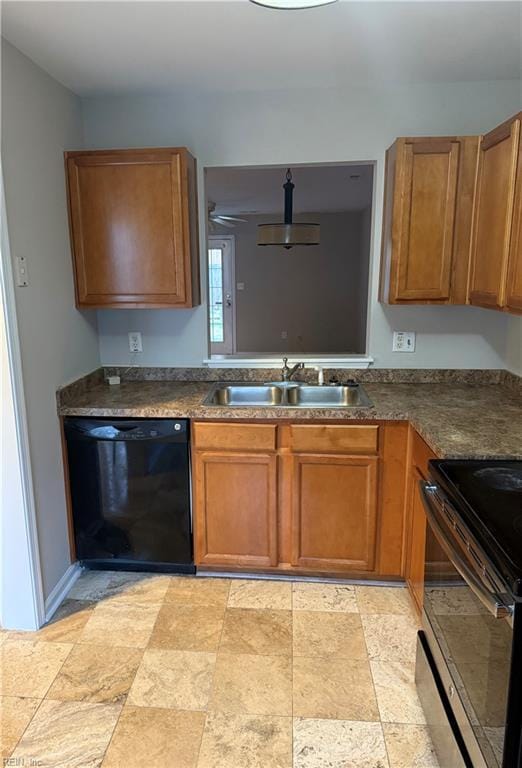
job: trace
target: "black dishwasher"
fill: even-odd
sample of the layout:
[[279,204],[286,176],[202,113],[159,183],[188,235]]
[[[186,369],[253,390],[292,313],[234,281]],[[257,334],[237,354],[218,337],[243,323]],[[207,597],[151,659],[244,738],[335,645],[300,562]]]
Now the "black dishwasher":
[[189,426],[188,420],[112,419],[66,418],[64,424],[67,449],[71,502],[77,558],[87,567],[94,568],[194,573],[191,530],[190,493]]

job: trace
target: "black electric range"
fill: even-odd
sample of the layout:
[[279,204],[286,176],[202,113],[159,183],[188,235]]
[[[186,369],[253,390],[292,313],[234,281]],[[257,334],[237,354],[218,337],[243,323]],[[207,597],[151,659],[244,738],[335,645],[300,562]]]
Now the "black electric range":
[[437,460],[430,462],[429,480],[419,485],[427,517],[424,586],[423,630],[419,634],[416,677],[418,690],[441,764],[445,768],[522,768],[522,461]]

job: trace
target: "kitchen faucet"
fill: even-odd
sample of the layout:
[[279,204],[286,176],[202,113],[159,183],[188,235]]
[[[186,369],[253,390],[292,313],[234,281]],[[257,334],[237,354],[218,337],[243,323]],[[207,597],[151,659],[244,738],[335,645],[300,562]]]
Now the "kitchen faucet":
[[281,373],[283,382],[290,381],[295,372],[300,369],[304,369],[305,366],[303,362],[297,362],[291,369],[288,365],[288,357],[283,357],[283,367]]

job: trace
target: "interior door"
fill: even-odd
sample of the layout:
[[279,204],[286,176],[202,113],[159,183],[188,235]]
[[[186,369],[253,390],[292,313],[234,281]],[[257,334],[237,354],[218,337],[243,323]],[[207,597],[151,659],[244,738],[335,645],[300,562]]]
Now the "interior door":
[[234,236],[223,236],[219,237],[211,236],[208,240],[208,290],[209,310],[210,354],[233,354],[235,350],[235,313],[234,288]]

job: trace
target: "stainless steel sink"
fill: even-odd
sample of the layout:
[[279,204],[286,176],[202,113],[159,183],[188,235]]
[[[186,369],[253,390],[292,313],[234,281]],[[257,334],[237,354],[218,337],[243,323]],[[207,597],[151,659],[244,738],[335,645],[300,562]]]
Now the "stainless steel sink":
[[234,407],[268,407],[280,405],[283,399],[283,390],[275,386],[253,385],[223,385],[217,384],[212,389],[210,393],[203,403],[207,404]]
[[203,402],[207,405],[234,407],[253,407],[326,408],[373,407],[372,403],[361,385],[350,386],[344,385],[324,386],[302,385],[293,381],[293,386],[273,384],[266,385],[260,384],[215,384]]
[[363,388],[359,385],[353,386],[338,385],[332,386],[310,386],[305,385],[287,391],[288,402],[289,406],[306,407],[371,407],[372,404]]

